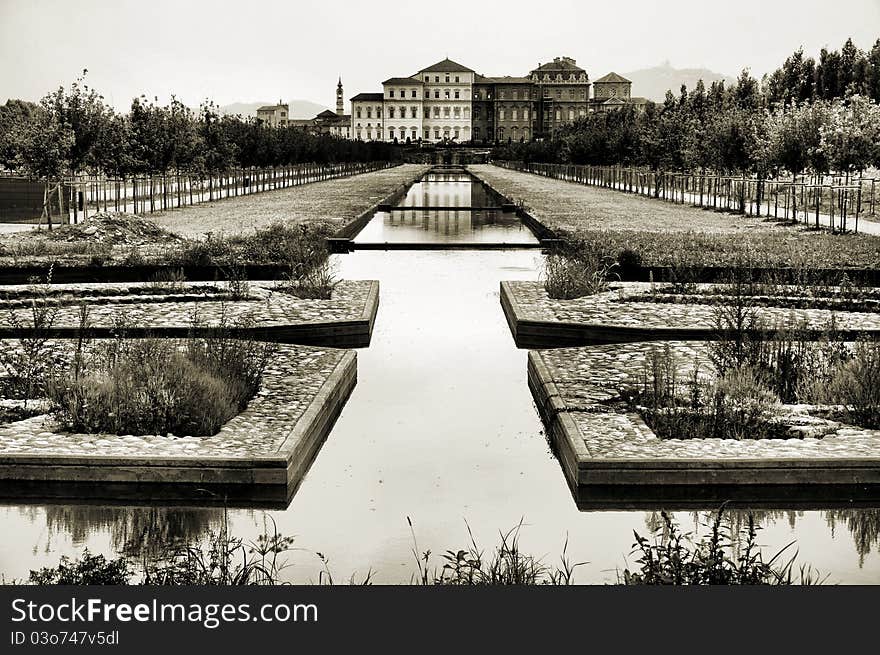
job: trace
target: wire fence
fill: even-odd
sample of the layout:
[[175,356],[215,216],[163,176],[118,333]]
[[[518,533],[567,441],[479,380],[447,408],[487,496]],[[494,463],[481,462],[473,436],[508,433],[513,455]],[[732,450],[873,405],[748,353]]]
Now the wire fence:
[[493,160],[493,164],[508,169],[591,186],[602,187],[691,206],[739,213],[751,216],[763,216],[786,221],[801,222],[838,231],[859,231],[859,217],[877,215],[877,178],[859,178],[847,182],[838,176],[829,176],[827,182],[821,178],[810,178],[806,181],[760,179],[711,173],[682,173],[609,166],[535,163]]
[[32,182],[32,186],[39,189],[40,199],[26,207],[12,206],[3,199],[4,186],[0,186],[0,221],[28,223],[48,222],[43,210],[44,206],[53,223],[77,223],[98,212],[152,213],[171,210],[206,202],[288,188],[310,183],[355,175],[393,167],[395,162],[356,162],[333,164],[306,164],[284,167],[235,169],[212,175],[169,174],[130,177],[124,179],[90,176],[70,177],[46,189],[43,182]]

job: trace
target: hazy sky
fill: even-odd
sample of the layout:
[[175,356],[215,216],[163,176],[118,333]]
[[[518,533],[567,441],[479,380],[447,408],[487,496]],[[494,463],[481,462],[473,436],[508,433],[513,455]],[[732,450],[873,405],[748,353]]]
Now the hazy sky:
[[685,0],[590,2],[583,0],[458,0],[386,2],[271,0],[249,2],[218,0],[0,0],[0,104],[10,97],[37,100],[49,90],[72,81],[86,67],[89,72],[86,80],[118,108],[126,109],[132,97],[142,94],[166,101],[172,92],[194,107],[206,96],[220,103],[306,99],[333,107],[337,75],[342,75],[347,99],[359,91],[381,91],[380,81],[392,76],[408,75],[447,56],[486,75],[524,75],[538,64],[560,55],[575,57],[593,79],[613,70],[621,73],[670,61],[675,67],[702,67],[733,76],[746,66],[758,77],[781,64],[785,57],[802,44],[807,54],[816,55],[821,47],[839,48],[849,35],[865,50],[880,36],[880,0],[731,0],[724,2]]

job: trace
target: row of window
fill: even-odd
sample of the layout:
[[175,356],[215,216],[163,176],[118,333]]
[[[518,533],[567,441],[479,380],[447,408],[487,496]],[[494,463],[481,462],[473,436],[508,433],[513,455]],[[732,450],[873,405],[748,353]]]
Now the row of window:
[[[417,106],[412,106],[409,108],[410,118],[416,118],[418,109]],[[406,111],[406,107],[399,107],[399,112],[398,117],[405,118],[407,113]],[[388,118],[395,118],[395,107],[388,107]]]
[[[433,138],[438,140],[442,138],[460,140],[469,138],[469,129],[457,127],[438,127],[423,129],[423,139],[430,140],[433,133]],[[408,138],[414,141],[419,138],[419,130],[414,127],[407,128],[403,127],[388,127],[388,140],[404,140]],[[382,140],[382,130],[378,125],[375,129],[369,125],[365,128],[357,127],[355,131],[356,139],[377,140]]]
[[[450,73],[446,73],[444,76],[445,83],[449,83],[452,82]],[[424,78],[425,83],[430,83],[431,75],[425,75]],[[460,75],[454,75],[454,83],[460,83]],[[435,74],[434,79],[434,83],[440,83],[440,76]]]
[[[441,118],[470,119],[470,109],[466,107],[462,108],[457,106],[451,108],[447,106],[443,107],[424,107],[424,118]],[[511,109],[509,117],[506,108],[498,108],[498,120],[529,120],[530,113],[529,109]],[[568,108],[568,120],[574,120],[576,112],[579,117],[585,116],[586,110],[582,107],[575,112],[574,108]],[[555,108],[555,121],[562,121],[563,114],[561,108]],[[409,118],[417,118],[417,107],[412,105],[409,109]],[[479,119],[483,116],[480,107],[476,106],[473,113],[474,119]],[[399,113],[396,117],[405,118],[407,114],[406,107],[399,107]],[[359,119],[364,117],[361,107],[355,107],[355,117]],[[366,119],[373,118],[373,107],[366,107]],[[395,118],[395,107],[388,107],[388,118]],[[382,118],[381,107],[375,107],[375,118]]]
[[[406,98],[406,90],[400,88],[398,98]],[[417,89],[412,89],[410,97],[413,98],[417,98],[418,96]],[[389,89],[389,97],[394,99],[395,95],[395,89]]]

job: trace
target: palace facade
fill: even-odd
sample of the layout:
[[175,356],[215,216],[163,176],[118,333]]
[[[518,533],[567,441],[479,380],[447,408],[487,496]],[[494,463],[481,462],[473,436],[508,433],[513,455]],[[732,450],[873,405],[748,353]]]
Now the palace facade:
[[393,77],[382,82],[382,93],[361,93],[351,98],[349,138],[407,143],[420,142],[465,142],[488,143],[507,141],[525,141],[551,136],[554,130],[593,111],[604,111],[630,105],[642,109],[646,99],[631,96],[631,82],[613,72],[595,81],[595,96],[590,95],[591,83],[585,70],[577,66],[576,61],[568,57],[556,57],[552,62],[540,64],[525,77],[486,77],[469,68],[447,58],[408,77]]

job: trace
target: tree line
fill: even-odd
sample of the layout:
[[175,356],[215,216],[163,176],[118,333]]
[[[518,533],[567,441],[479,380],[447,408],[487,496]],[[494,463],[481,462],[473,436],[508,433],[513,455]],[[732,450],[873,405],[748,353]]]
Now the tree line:
[[729,88],[722,82],[712,82],[708,90],[700,80],[692,91],[683,85],[677,95],[668,90],[663,103],[649,102],[642,113],[632,107],[591,114],[559,129],[551,140],[531,143],[509,143],[493,150],[493,158],[534,162],[644,166],[656,170],[695,171],[774,177],[787,173],[795,177],[809,171],[814,174],[839,173],[849,176],[880,164],[880,38],[867,54],[848,40],[840,52],[823,50],[818,62],[804,56],[801,48],[788,58],[782,67],[758,82],[746,69]]
[[133,176],[171,174],[214,174],[234,168],[283,166],[309,162],[324,163],[393,160],[399,156],[396,149],[385,143],[352,141],[294,126],[273,128],[254,118],[224,115],[212,101],[205,101],[194,111],[173,96],[170,103],[162,105],[143,96],[133,99],[128,113],[116,112],[97,91],[86,84],[83,75],[67,88],[61,87],[45,96],[39,103],[11,99],[0,107],[0,167],[32,177],[48,180],[58,180],[66,176],[84,174],[126,178]]

